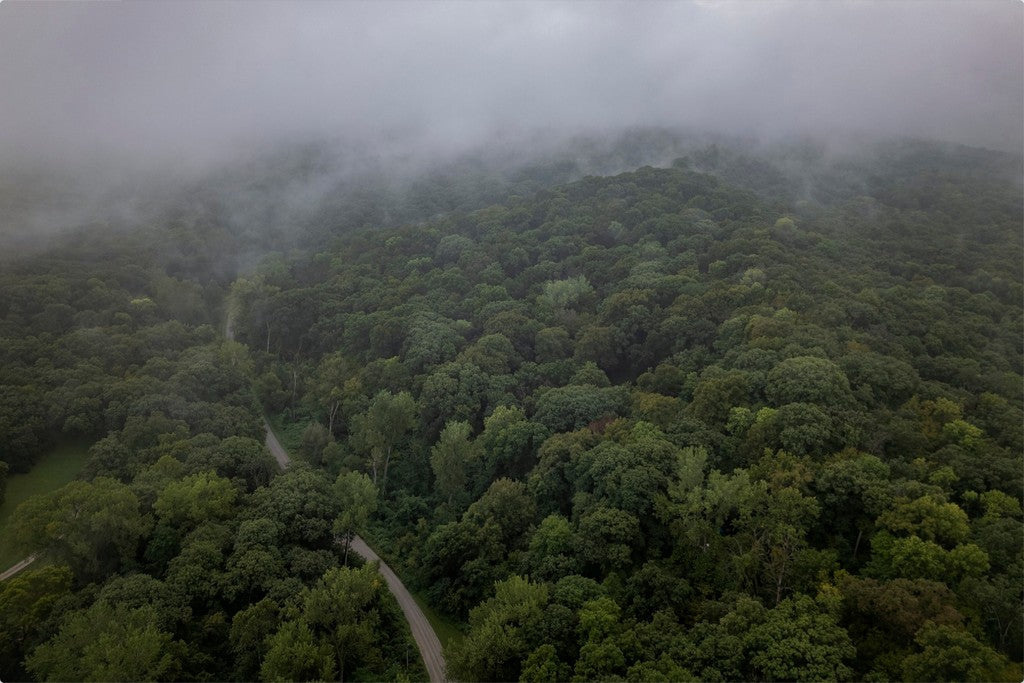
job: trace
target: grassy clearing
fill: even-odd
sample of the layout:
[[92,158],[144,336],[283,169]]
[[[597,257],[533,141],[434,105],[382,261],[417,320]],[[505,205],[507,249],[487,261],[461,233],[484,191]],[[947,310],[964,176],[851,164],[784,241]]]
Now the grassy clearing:
[[292,422],[286,421],[283,414],[268,414],[266,417],[275,435],[281,444],[291,457],[296,458],[298,453],[302,434],[309,422],[305,420],[296,422]]
[[432,626],[442,646],[446,650],[451,645],[461,643],[465,636],[459,623],[448,617],[434,610],[420,594],[410,591],[414,599]]
[[7,484],[5,501],[0,507],[0,570],[6,569],[24,558],[12,546],[9,536],[8,526],[16,508],[29,497],[50,492],[73,480],[82,469],[87,458],[89,443],[78,441],[67,441],[59,444],[41,457],[37,464],[29,472],[10,475]]

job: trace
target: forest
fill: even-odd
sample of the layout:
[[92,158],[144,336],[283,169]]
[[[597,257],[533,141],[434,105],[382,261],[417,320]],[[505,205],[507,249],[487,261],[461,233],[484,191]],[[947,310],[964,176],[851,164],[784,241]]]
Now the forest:
[[[808,139],[767,146],[740,139],[694,140],[666,130],[645,128],[601,144],[582,139],[517,163],[483,152],[407,173],[399,183],[376,174],[350,175],[292,211],[278,194],[299,171],[315,177],[324,160],[315,146],[266,159],[162,196],[139,222],[92,224],[57,235],[0,263],[0,483],[31,468],[59,439],[72,437],[92,444],[77,480],[19,505],[1,543],[37,560],[0,584],[0,678],[19,680],[425,680],[403,613],[373,568],[347,551],[354,534],[365,537],[431,608],[459,626],[444,650],[450,681],[1021,680],[1024,655],[1024,190],[1021,155],[916,139],[886,139],[840,154]],[[282,472],[263,444],[265,416],[281,427],[296,463]],[[13,181],[0,188],[4,207],[24,196]]]

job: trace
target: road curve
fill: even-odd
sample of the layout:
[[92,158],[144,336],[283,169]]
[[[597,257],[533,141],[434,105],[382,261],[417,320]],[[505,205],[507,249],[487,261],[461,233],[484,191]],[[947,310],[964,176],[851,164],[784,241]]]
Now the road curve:
[[393,571],[359,536],[355,536],[351,544],[351,550],[370,562],[377,562],[379,571],[399,604],[409,624],[413,636],[420,650],[431,683],[442,683],[446,681],[445,663],[440,642],[428,620],[401,581]]
[[[350,549],[368,561],[378,563],[378,569],[398,603],[407,621],[429,675],[430,683],[443,683],[447,680],[445,674],[445,663],[440,642],[431,625],[407,589],[391,568],[371,549],[361,537],[357,536],[352,540]],[[291,460],[277,438],[268,422],[264,420],[266,435],[265,444],[282,469],[287,469]]]
[[18,573],[27,567],[35,561],[37,555],[31,555],[11,567],[0,574],[0,581],[5,580]]

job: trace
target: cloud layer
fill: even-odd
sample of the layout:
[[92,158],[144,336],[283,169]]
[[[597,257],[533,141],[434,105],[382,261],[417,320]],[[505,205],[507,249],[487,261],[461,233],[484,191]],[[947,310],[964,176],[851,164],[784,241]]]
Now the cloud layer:
[[634,125],[676,125],[763,136],[841,131],[913,135],[1019,151],[1024,123],[1024,5],[1013,0],[961,2],[663,2],[657,3],[267,2],[2,3],[0,13],[0,152],[6,160],[69,163],[99,155],[148,163],[155,160],[202,163],[254,146],[322,136],[349,140],[414,142],[446,148],[467,147],[495,134],[512,135],[537,129],[588,130]]

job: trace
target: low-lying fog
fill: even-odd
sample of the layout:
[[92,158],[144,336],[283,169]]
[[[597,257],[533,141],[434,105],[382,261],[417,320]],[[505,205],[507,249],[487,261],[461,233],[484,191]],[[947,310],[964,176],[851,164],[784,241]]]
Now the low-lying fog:
[[1019,153],[1024,133],[1024,4],[970,0],[965,2],[671,2],[649,3],[286,2],[4,3],[0,6],[0,207],[6,233],[108,217],[132,221],[139,209],[130,198],[161,191],[167,199],[196,178],[217,178],[225,167],[260,169],[266,160],[304,143],[333,150],[300,162],[285,200],[301,204],[356,173],[392,178],[415,173],[426,164],[485,148],[491,159],[520,163],[551,154],[572,135],[598,140],[624,129],[650,126],[768,140],[813,137],[829,148],[855,149],[856,141],[893,136],[912,136]]

